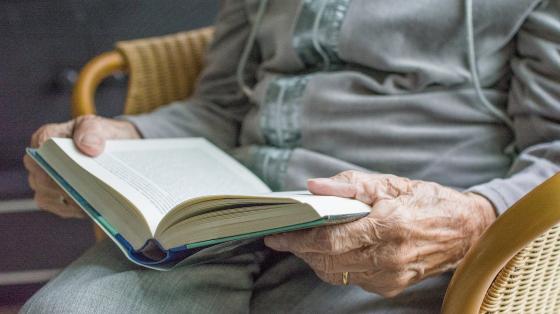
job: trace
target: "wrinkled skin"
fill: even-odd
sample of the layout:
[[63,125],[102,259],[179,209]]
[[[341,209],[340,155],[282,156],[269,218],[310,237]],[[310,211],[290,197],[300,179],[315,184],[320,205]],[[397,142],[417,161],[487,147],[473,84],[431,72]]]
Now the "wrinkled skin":
[[[36,148],[40,147],[45,141],[52,137],[62,137],[73,138],[75,144],[82,153],[91,156],[96,156],[103,152],[106,139],[125,139],[140,138],[140,135],[136,129],[130,122],[104,118],[91,115],[86,115],[64,123],[56,124],[47,124],[38,129],[33,135],[31,141],[31,147]],[[82,210],[30,157],[24,156],[23,162],[28,172],[28,177],[29,185],[35,191],[34,199],[38,207],[62,217],[67,218],[81,218],[86,216]],[[62,201],[62,196],[65,201]]]
[[275,250],[291,252],[308,263],[318,276],[327,283],[342,285],[342,272],[349,272],[348,283],[357,285],[368,291],[387,297],[395,296],[411,285],[425,278],[454,269],[472,245],[495,219],[495,210],[488,200],[477,194],[458,192],[435,183],[411,180],[391,175],[369,174],[353,171],[347,171],[328,179],[313,179],[308,181],[308,189],[315,194],[354,198],[372,206],[372,211],[368,216],[353,222],[265,237],[265,244]]

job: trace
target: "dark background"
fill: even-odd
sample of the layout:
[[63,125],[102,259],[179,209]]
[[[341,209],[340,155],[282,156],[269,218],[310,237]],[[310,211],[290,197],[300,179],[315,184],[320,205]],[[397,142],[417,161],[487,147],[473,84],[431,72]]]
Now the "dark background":
[[[42,284],[33,282],[1,284],[16,272],[47,269],[59,269],[74,259],[93,243],[90,223],[86,221],[60,219],[52,215],[34,210],[23,210],[17,206],[10,210],[14,200],[29,200],[33,195],[27,186],[26,175],[21,160],[32,133],[44,123],[61,122],[70,119],[70,98],[72,85],[80,69],[89,59],[102,52],[111,50],[115,41],[161,35],[200,27],[213,24],[219,0],[11,0],[0,0],[0,240],[0,306],[20,303]],[[97,95],[98,113],[107,117],[119,114],[123,103],[127,79],[121,75],[109,79],[102,84]]]

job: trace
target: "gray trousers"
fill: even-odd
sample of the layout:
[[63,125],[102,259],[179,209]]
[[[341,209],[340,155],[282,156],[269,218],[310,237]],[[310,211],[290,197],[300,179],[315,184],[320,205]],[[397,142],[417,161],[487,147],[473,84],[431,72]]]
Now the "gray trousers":
[[201,251],[187,259],[171,271],[163,272],[140,268],[129,262],[112,242],[104,241],[96,245],[44,287],[25,304],[21,313],[250,313],[438,313],[446,287],[450,278],[448,274],[426,280],[410,288],[395,298],[388,299],[366,292],[355,286],[332,286],[321,281],[305,263],[291,254],[275,252],[265,247],[262,241],[251,240],[220,245]]

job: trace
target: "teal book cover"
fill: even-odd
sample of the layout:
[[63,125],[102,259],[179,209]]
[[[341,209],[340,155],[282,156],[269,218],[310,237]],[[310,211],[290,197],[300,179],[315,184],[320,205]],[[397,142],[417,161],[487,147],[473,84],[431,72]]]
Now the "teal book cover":
[[129,260],[139,265],[149,268],[159,270],[168,270],[184,259],[206,247],[230,241],[235,241],[256,238],[261,238],[267,235],[303,229],[310,228],[332,223],[339,223],[346,220],[355,220],[356,216],[347,216],[326,217],[310,222],[256,232],[247,233],[229,237],[216,239],[188,244],[166,250],[154,239],[147,240],[144,246],[138,250],[134,250],[131,244],[85,199],[41,157],[35,149],[27,148],[27,154],[40,165],[49,175],[88,215],[118,246]]

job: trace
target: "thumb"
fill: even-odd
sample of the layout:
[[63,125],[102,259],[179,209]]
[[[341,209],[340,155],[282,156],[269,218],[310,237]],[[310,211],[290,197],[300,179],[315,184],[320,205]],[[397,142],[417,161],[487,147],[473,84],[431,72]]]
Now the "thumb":
[[310,192],[317,195],[329,195],[341,197],[351,198],[355,198],[357,192],[356,185],[351,183],[340,181],[335,180],[330,178],[318,178],[314,179],[310,179],[307,181],[307,185]]
[[358,183],[364,180],[368,174],[359,171],[349,170],[341,172],[330,178],[325,178],[309,179],[307,183],[310,192],[317,195],[330,195],[351,198],[356,198],[358,195]]
[[94,157],[102,153],[105,147],[105,143],[106,139],[105,132],[102,127],[102,119],[94,116],[85,116],[77,119],[76,122],[73,136],[74,142],[80,151],[87,155]]

